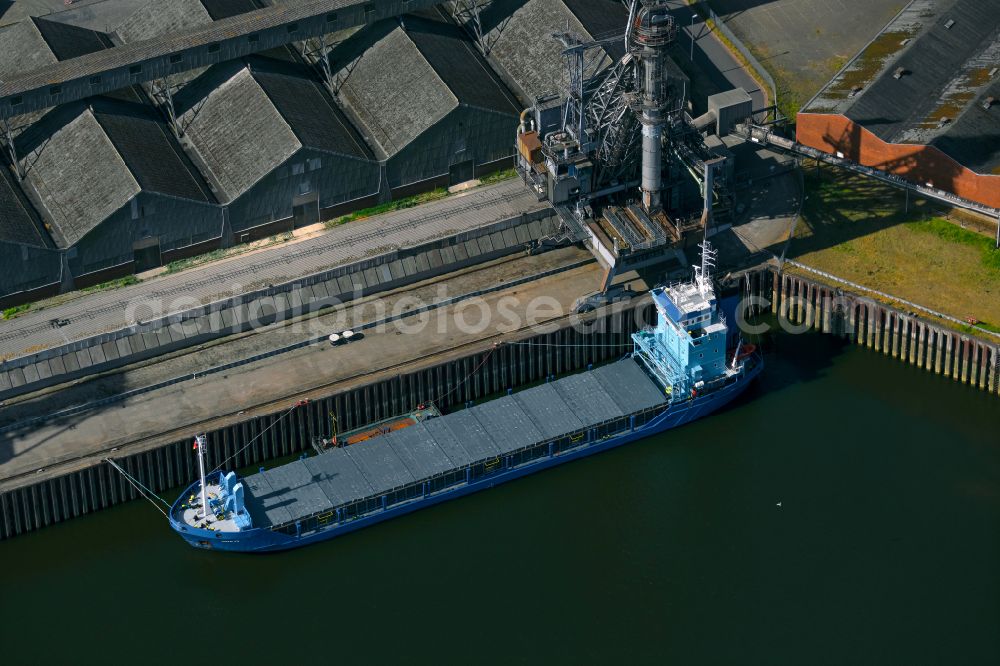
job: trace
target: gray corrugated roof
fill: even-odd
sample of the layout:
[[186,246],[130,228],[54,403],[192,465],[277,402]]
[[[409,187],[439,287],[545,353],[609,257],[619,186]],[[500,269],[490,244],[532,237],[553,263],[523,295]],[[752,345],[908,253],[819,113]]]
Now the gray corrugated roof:
[[520,111],[458,26],[443,21],[437,12],[422,12],[419,16],[407,15],[402,22],[389,20],[370,26],[347,39],[332,52],[331,59],[342,82],[339,95],[360,123],[362,129],[374,142],[381,158],[391,157],[442,119],[460,104],[490,112],[507,114],[514,118]]
[[[995,87],[997,79],[991,81],[988,72],[1000,62],[1000,0],[915,0],[842,72],[832,80],[803,108],[803,113],[839,113],[858,123],[886,142],[936,145],[959,162],[973,169],[988,172],[1000,164],[1000,120],[996,119],[997,110],[983,111],[978,105]],[[897,80],[893,74],[901,67],[906,73]],[[860,95],[849,96],[855,87],[861,87]],[[941,126],[938,121],[944,116],[951,121]],[[944,27],[949,20],[955,21],[950,28]]]
[[[172,33],[213,23],[213,20],[200,0],[171,0],[167,2],[150,2],[135,12],[115,28],[114,33],[119,42],[126,44],[159,38],[168,38]],[[166,85],[172,89],[179,88],[196,78],[206,70],[205,66],[172,74],[166,77]]]
[[313,71],[305,66],[256,57],[248,60],[255,79],[262,88],[303,145],[320,150],[362,158],[371,158],[370,152],[359,138],[352,131],[347,120],[329,97],[319,81],[314,78]]
[[391,157],[458,106],[458,99],[441,78],[401,27],[393,28],[390,20],[355,35],[333,53],[333,59],[341,69],[336,74],[344,80],[339,95],[351,108],[386,158]]
[[200,0],[170,0],[166,2],[154,1],[148,3],[119,24],[114,31],[126,44],[156,38],[181,30],[211,23],[212,19]]
[[[66,23],[35,18],[34,22],[50,48],[60,61],[81,57],[113,47],[114,43],[109,35]],[[138,103],[142,103],[146,100],[132,85],[104,94],[109,98]]]
[[96,99],[93,108],[96,117],[140,185],[145,190],[205,202],[212,201],[210,192],[186,157],[162,118],[149,107]]
[[432,11],[422,13],[421,17],[406,16],[405,21],[406,33],[439,76],[462,104],[517,116],[521,110],[495,76],[461,28],[452,23],[443,21],[438,13],[443,10],[437,8]]
[[101,2],[75,3],[66,9],[46,15],[45,19],[94,31],[107,32],[140,9],[145,5],[158,0],[115,0]]
[[260,8],[260,6],[252,0],[200,0],[214,21],[235,16]]
[[140,191],[139,185],[91,111],[73,105],[54,110],[18,138],[19,151],[26,174],[25,181],[36,193],[52,222],[57,243],[64,247],[74,244],[106,218],[126,204]]
[[[589,34],[595,39],[603,39],[619,35],[623,36],[628,17],[628,12],[625,4],[617,0],[561,0],[581,23]],[[625,54],[624,39],[607,43],[603,47],[606,52],[617,61]]]
[[104,34],[88,29],[68,24],[42,18],[34,18],[34,22],[55,55],[60,60],[65,60],[102,50],[113,45],[110,39]]
[[[0,30],[0,82],[42,66],[58,62],[58,60],[34,22],[30,20],[25,20]],[[24,114],[11,119],[11,130],[16,134],[43,116],[48,110],[41,110]]]
[[[16,95],[63,81],[70,81],[126,65],[164,56],[181,50],[205,45],[262,30],[266,30],[301,20],[305,21],[322,17],[329,12],[364,5],[356,0],[301,0],[297,2],[266,7],[256,11],[184,29],[172,34],[111,49],[61,63],[56,63],[27,72],[11,80],[0,82],[0,96]],[[428,0],[411,0],[412,10],[421,7]],[[392,8],[376,6],[376,12],[385,12]],[[340,22],[341,29],[345,27],[346,20]]]
[[942,135],[935,138],[931,143],[970,169],[985,174],[997,174],[1000,169],[1000,102],[995,102],[988,110],[982,107],[983,100],[991,96],[996,100],[1000,100],[1000,78],[974,99],[957,121]]
[[186,87],[176,99],[181,124],[221,191],[219,197],[225,201],[235,199],[297,152],[303,146],[247,67],[236,63],[214,67]]
[[43,247],[47,245],[41,231],[36,223],[34,212],[18,191],[18,186],[14,181],[7,168],[0,168],[0,241],[20,243]]
[[[624,31],[627,13],[621,3],[608,0],[566,3],[561,0],[529,0],[525,2],[495,2],[483,12],[484,30],[488,30],[486,38],[491,47],[490,56],[506,73],[529,99],[548,93],[559,92],[567,86],[566,67],[560,54],[564,48],[551,34],[569,29],[585,40],[594,39]],[[614,56],[620,56],[623,48],[613,43],[606,48]],[[606,56],[595,69],[600,70],[611,64],[611,56]]]
[[0,30],[0,80],[4,80],[48,64],[55,63],[59,61],[32,20],[25,20]]

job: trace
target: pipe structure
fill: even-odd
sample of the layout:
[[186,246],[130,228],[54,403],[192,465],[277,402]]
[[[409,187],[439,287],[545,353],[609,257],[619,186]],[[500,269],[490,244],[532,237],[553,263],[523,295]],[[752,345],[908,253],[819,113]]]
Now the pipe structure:
[[199,435],[195,438],[198,451],[198,455],[200,478],[202,509],[202,518],[208,519],[208,508],[207,497],[206,478],[204,462],[206,443],[207,439],[205,435]]
[[630,11],[629,34],[633,52],[641,61],[643,66],[642,87],[637,110],[642,127],[641,189],[643,206],[648,213],[662,209],[662,178],[663,130],[667,120],[668,97],[665,82],[665,65],[666,51],[676,34],[675,24],[665,0],[635,0]]
[[704,194],[703,214],[704,222],[704,232],[706,239],[709,234],[709,230],[712,220],[712,208],[714,196],[714,164],[710,163],[705,163]]

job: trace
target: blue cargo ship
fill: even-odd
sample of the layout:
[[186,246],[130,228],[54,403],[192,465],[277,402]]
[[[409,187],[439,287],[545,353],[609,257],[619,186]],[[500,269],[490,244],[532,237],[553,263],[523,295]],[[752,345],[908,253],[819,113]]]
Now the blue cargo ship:
[[[714,254],[706,241],[692,280],[654,289],[651,293],[657,313],[656,325],[633,335],[634,351],[623,359],[442,416],[430,408],[406,418],[406,427],[368,428],[361,437],[342,437],[335,446],[316,455],[241,478],[233,472],[213,471],[190,486],[171,507],[171,527],[190,544],[200,548],[245,552],[279,551],[314,543],[674,428],[714,412],[737,397],[763,368],[762,358],[751,346],[734,345],[709,277]],[[203,462],[204,438],[199,438],[200,458]]]

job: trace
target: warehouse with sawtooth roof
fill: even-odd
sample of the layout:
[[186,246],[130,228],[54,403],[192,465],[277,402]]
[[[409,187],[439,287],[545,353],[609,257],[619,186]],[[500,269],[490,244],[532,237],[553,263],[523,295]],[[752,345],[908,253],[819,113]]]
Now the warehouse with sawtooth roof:
[[320,221],[348,205],[357,207],[373,201],[379,190],[379,165],[307,65],[255,57],[215,66],[182,89],[175,98],[175,106],[184,139],[221,203],[228,204],[230,224],[238,239],[265,236]]
[[22,292],[21,302],[57,294],[60,288],[62,273],[62,256],[42,227],[41,221],[9,171],[0,168],[0,309],[16,303],[9,298],[12,292]]
[[365,28],[338,46],[330,56],[335,67],[338,98],[385,166],[385,179],[393,198],[431,186],[455,184],[507,165],[513,152],[511,137],[519,115],[518,105],[459,27],[442,19],[435,11],[405,16],[401,21],[386,20]]
[[23,176],[22,187],[39,212],[56,246],[67,251],[67,263],[78,284],[95,283],[114,276],[160,265],[162,261],[198,253],[208,246],[217,246],[222,233],[222,213],[197,171],[186,157],[163,120],[150,107],[108,98],[94,98],[87,104],[79,103],[57,107],[22,133],[15,142]]
[[[13,25],[0,29],[0,81],[2,81],[43,66],[55,63],[59,60],[39,29],[35,19],[27,19]],[[15,135],[46,114],[47,110],[40,110],[13,117],[8,120],[11,130]]]
[[[16,119],[15,157],[0,189],[0,210],[22,208],[23,216],[0,229],[0,258],[23,256],[46,275],[37,277],[28,270],[0,275],[0,298],[73,285],[83,286],[219,247],[283,232],[390,199],[471,179],[510,164],[512,139],[521,105],[460,28],[436,10],[331,34],[334,78],[319,75],[313,42],[298,52],[289,46],[219,65],[169,75],[167,96],[159,83],[135,86]],[[125,43],[133,43],[241,14],[281,0],[119,0],[76,7],[0,29],[0,79]]]
[[[536,98],[566,90],[568,86],[568,73],[561,53],[565,48],[552,33],[569,31],[585,41],[602,39],[621,34],[628,17],[627,7],[616,0],[494,0],[480,11],[481,30],[488,57],[504,81],[527,104],[532,104]],[[588,55],[587,74],[603,71],[624,55],[624,39],[608,42]]]

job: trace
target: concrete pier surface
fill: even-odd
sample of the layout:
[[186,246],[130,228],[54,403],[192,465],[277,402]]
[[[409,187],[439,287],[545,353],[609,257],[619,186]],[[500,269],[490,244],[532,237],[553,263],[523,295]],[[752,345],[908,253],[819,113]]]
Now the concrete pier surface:
[[480,299],[439,308],[428,314],[422,330],[417,330],[419,316],[405,319],[403,325],[367,330],[362,339],[340,346],[317,344],[228,371],[177,384],[73,416],[0,433],[0,492],[21,487],[94,465],[113,451],[118,456],[149,450],[204,430],[247,419],[256,413],[270,412],[308,397],[311,391],[328,394],[335,383],[339,388],[372,381],[381,376],[441,362],[454,355],[468,354],[472,348],[491,348],[493,341],[526,329],[530,321],[539,324],[565,320],[576,298],[598,289],[603,271],[584,249],[570,248],[498,262],[374,299],[366,299],[301,324],[275,325],[261,332],[237,337],[204,350],[132,369],[11,404],[0,411],[0,418],[10,423],[43,410],[56,410],[72,403],[85,402],[90,394],[105,395],[117,385],[121,391],[200,363],[207,366],[251,351],[276,347],[297,335],[302,339],[321,329],[339,330],[403,311],[404,305],[432,301],[440,294],[455,296],[563,266],[587,263],[531,283],[487,294]]
[[[10,321],[0,322],[0,358],[20,356],[122,328],[131,324],[125,304],[142,304],[141,315],[145,321],[207,303],[235,296],[272,284],[280,284],[398,248],[410,247],[488,225],[548,207],[527,191],[520,180],[515,179],[462,192],[428,204],[344,224],[314,236],[212,262],[174,274],[158,276],[134,285],[113,290],[79,295],[62,303],[27,312]],[[69,321],[64,326],[53,326],[52,320]]]

